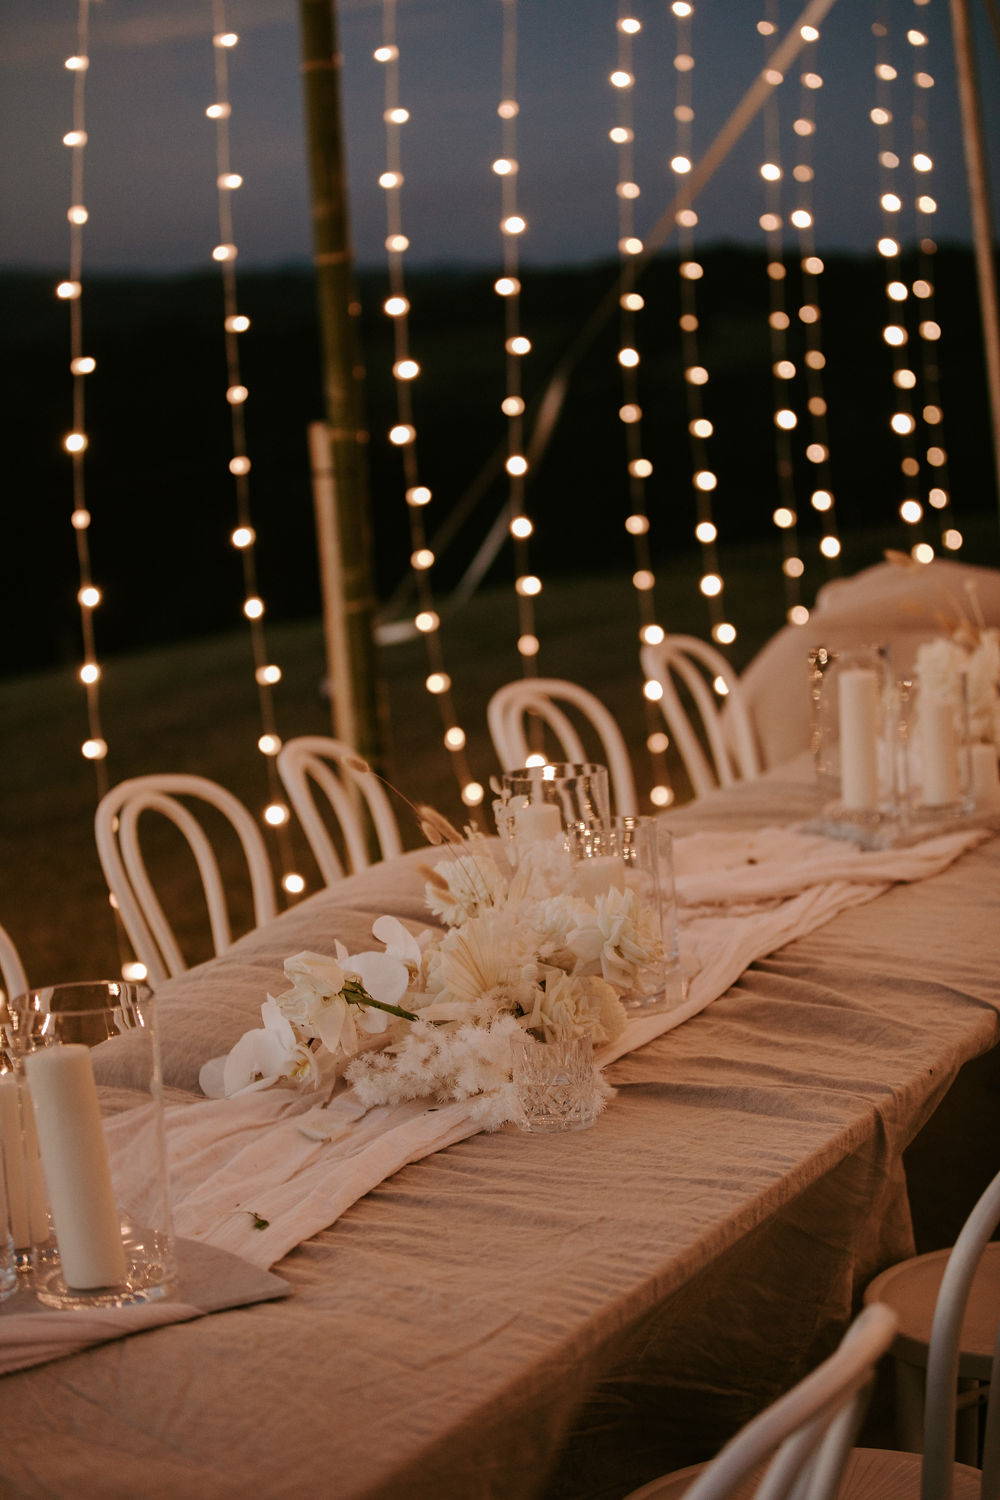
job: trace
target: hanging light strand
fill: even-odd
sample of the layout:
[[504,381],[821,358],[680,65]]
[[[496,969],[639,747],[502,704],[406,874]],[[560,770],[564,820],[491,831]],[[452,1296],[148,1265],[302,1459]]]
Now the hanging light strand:
[[266,607],[259,589],[256,562],[257,537],[251,514],[250,487],[251,460],[248,454],[245,411],[249,393],[241,375],[240,338],[250,329],[250,318],[239,310],[236,265],[238,251],[234,232],[233,195],[243,184],[242,175],[232,169],[230,143],[231,97],[229,79],[229,57],[240,37],[228,27],[224,0],[212,0],[215,97],[204,113],[214,123],[219,240],[211,254],[220,271],[224,310],[223,329],[227,373],[226,400],[229,409],[232,450],[228,468],[234,483],[237,521],[229,540],[240,556],[243,587],[243,615],[248,624],[261,727],[256,746],[264,761],[268,800],[260,813],[263,823],[275,834],[284,891],[294,898],[305,890],[305,879],[293,869],[289,832],[290,814],[277,772],[276,758],[281,748],[274,708],[274,689],[283,673],[269,655],[264,622]]
[[88,733],[81,747],[82,756],[94,764],[98,798],[103,797],[109,785],[106,761],[108,750],[101,709],[102,669],[97,657],[94,613],[102,601],[102,591],[93,581],[89,536],[92,517],[87,503],[86,462],[89,439],[86,427],[86,384],[96,367],[96,359],[85,352],[83,325],[83,231],[89,216],[85,205],[86,87],[89,65],[89,0],[80,0],[77,13],[76,50],[64,63],[73,78],[72,127],[61,139],[70,152],[70,204],[66,214],[69,226],[69,275],[56,286],[56,296],[68,306],[70,358],[72,429],[62,437],[62,448],[71,461],[72,508],[71,522],[74,532],[79,578],[78,598],[83,659],[77,675],[84,688]]
[[504,305],[505,395],[500,406],[507,423],[507,510],[509,531],[513,540],[518,629],[517,645],[525,677],[536,675],[539,646],[534,601],[543,589],[540,577],[531,571],[529,539],[536,529],[525,505],[526,477],[529,465],[525,450],[523,379],[523,360],[531,351],[531,341],[522,333],[519,239],[528,226],[519,209],[518,178],[518,0],[501,0],[503,11],[501,80],[501,98],[496,110],[501,122],[501,153],[491,166],[501,185],[501,230],[503,274],[493,284]]
[[789,218],[798,238],[803,311],[807,311],[805,321],[800,317],[803,345],[802,366],[805,384],[808,433],[806,456],[811,466],[810,505],[822,520],[818,547],[830,574],[840,573],[841,546],[830,467],[828,410],[823,373],[826,366],[822,330],[821,308],[821,281],[825,267],[815,245],[814,142],[816,131],[816,103],[823,81],[816,58],[820,35],[815,27],[803,27],[805,46],[802,54],[803,70],[800,76],[799,114],[791,126],[798,140],[798,159],[791,173],[797,186],[797,204]]
[[902,274],[902,184],[900,176],[901,160],[896,147],[895,102],[898,68],[893,64],[888,8],[884,0],[871,30],[875,40],[875,102],[869,116],[876,129],[879,170],[879,201],[882,229],[876,246],[884,266],[887,313],[881,336],[892,355],[893,402],[888,424],[902,456],[900,460],[903,496],[897,512],[909,531],[907,542],[912,556],[920,562],[930,562],[935,551],[926,538],[924,526],[924,507],[921,501],[921,464],[917,454],[913,394],[918,378],[912,364],[906,304],[910,293]]
[[[781,187],[783,175],[776,87],[769,95],[763,110],[765,157],[759,171],[764,184],[765,210],[758,221],[765,234],[768,258],[769,304],[768,323],[772,370],[772,387],[778,504],[772,513],[772,520],[780,536],[787,619],[791,624],[805,624],[810,613],[801,600],[801,579],[805,569],[798,542],[798,522],[791,434],[798,426],[798,415],[791,402],[791,384],[797,368],[789,356],[789,332],[791,321],[787,308]],[[769,0],[766,17],[756,24],[765,46],[765,76],[777,85],[782,79],[769,65],[778,29],[776,0]],[[802,322],[818,314],[818,308],[800,306],[799,317]]]
[[[926,489],[923,498],[935,513],[941,545],[946,551],[959,552],[963,543],[962,532],[955,527],[951,504],[937,346],[941,331],[935,307],[936,261],[937,244],[931,232],[938,205],[932,191],[934,162],[931,152],[929,111],[935,80],[925,65],[926,34],[922,29],[922,17],[917,17],[919,24],[909,29],[906,37],[911,49],[912,75],[912,148],[910,159],[914,186],[913,205],[917,245],[917,274],[911,285],[913,320],[916,326],[920,381],[923,400],[918,431],[924,447]],[[920,10],[929,0],[914,0],[915,6]]]
[[[643,452],[642,427],[643,415],[639,397],[639,368],[641,360],[638,327],[645,300],[636,288],[635,258],[644,248],[636,230],[636,204],[641,190],[635,179],[634,60],[634,40],[643,28],[626,0],[619,0],[616,22],[616,64],[608,79],[615,97],[615,122],[608,135],[616,150],[616,190],[618,241],[619,346],[617,356],[621,398],[619,417],[623,430],[627,477],[627,512],[624,524],[632,543],[633,561],[632,581],[638,607],[640,641],[657,645],[666,634],[657,620],[654,573],[651,556],[647,482],[654,468]],[[654,806],[667,806],[675,799],[667,771],[666,753],[669,741],[650,693],[658,684],[645,682],[643,696],[647,748],[651,762],[650,800]]]
[[427,665],[426,690],[435,699],[442,723],[444,747],[448,750],[463,802],[471,808],[483,802],[484,788],[472,777],[466,751],[467,738],[457,716],[450,675],[446,668],[432,582],[435,554],[428,544],[425,515],[433,493],[421,480],[414,406],[414,389],[422,368],[411,352],[410,311],[404,264],[409,241],[402,228],[402,132],[410,117],[400,98],[400,50],[398,41],[396,0],[383,0],[381,40],[373,55],[383,70],[383,118],[385,134],[385,168],[378,181],[385,194],[387,231],[386,240],[389,292],[382,307],[392,326],[396,416],[388,438],[400,455],[411,545],[410,562],[417,603],[414,625],[424,639]]
[[[696,520],[694,534],[700,548],[701,570],[699,587],[707,607],[712,638],[726,648],[738,637],[736,627],[726,616],[723,597],[724,583],[718,557],[718,529],[713,512],[718,480],[709,452],[715,424],[705,415],[703,394],[711,378],[701,346],[698,296],[705,269],[697,258],[695,234],[699,216],[689,201],[678,209],[680,327],[684,373],[685,398]],[[681,186],[694,161],[694,78],[693,27],[694,5],[687,0],[673,0],[671,10],[677,22],[675,61],[675,149],[669,165]]]

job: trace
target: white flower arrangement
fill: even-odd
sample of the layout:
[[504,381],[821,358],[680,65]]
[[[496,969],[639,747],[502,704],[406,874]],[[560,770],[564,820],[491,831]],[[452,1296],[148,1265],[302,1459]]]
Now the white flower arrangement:
[[480,833],[463,837],[426,808],[421,825],[435,843],[450,842],[449,855],[426,870],[426,901],[446,927],[414,937],[394,918],[383,916],[372,927],[384,950],[350,955],[338,940],[333,957],[301,952],[284,962],[290,988],[263,1002],[261,1028],[245,1033],[226,1058],[213,1060],[202,1072],[202,1090],[217,1098],[277,1086],[319,1089],[343,1072],[364,1108],[428,1097],[439,1103],[468,1099],[485,1128],[495,1128],[518,1114],[511,1076],[511,1040],[526,1033],[543,1042],[586,1036],[597,1046],[616,1040],[627,1022],[622,997],[636,991],[647,993],[664,960],[659,923],[640,891],[627,885],[594,895],[577,889],[575,863],[561,837],[509,849],[517,862],[511,868]]
[[[922,693],[931,698],[953,703],[957,714],[961,713],[961,684],[964,676],[968,702],[969,732],[974,742],[995,744],[1000,752],[1000,629],[987,626],[973,580],[967,580],[964,586],[966,601],[942,589],[939,634],[917,646],[915,672]],[[924,565],[916,563],[906,554],[888,552],[888,560],[910,571],[921,569]]]

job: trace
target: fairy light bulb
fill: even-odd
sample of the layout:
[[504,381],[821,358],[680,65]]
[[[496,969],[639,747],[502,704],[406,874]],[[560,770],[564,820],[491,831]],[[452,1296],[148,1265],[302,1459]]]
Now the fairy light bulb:
[[261,754],[268,756],[276,756],[280,751],[282,747],[282,742],[279,736],[272,733],[264,733],[258,738],[257,745]]
[[275,801],[265,807],[262,815],[264,820],[269,826],[277,828],[286,824],[290,817],[290,810],[286,804]]
[[306,890],[306,882],[303,876],[296,872],[287,872],[282,878],[281,883],[284,890],[291,895],[300,895]]

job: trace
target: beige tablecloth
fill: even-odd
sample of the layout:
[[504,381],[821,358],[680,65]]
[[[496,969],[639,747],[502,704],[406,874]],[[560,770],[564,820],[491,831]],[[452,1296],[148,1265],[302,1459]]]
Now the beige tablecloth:
[[[756,964],[707,1012],[613,1065],[618,1099],[589,1133],[557,1137],[478,1136],[403,1170],[279,1264],[296,1293],[290,1300],[151,1332],[4,1380],[0,1488],[5,1496],[335,1496],[339,1500],[620,1495],[643,1478],[708,1452],[740,1421],[823,1353],[846,1320],[859,1283],[912,1245],[900,1154],[939,1103],[962,1064],[996,1043],[1000,1005],[999,840],[993,839],[932,880],[891,890]],[[168,1082],[187,1086],[222,1031],[245,1024],[246,999],[274,982],[282,957],[334,924],[348,942],[383,910],[423,921],[411,856],[298,907],[214,963],[166,987]],[[680,826],[731,826],[735,807],[747,822],[771,822],[809,807],[803,789],[771,782],[677,816]],[[1000,1135],[975,1142],[983,1175],[1000,1168]],[[204,1017],[200,1045],[191,1048],[186,1030],[194,1013]]]

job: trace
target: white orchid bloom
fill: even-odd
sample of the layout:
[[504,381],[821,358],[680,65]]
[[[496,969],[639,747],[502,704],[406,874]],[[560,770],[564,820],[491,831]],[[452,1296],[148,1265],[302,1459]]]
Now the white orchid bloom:
[[263,1027],[248,1031],[238,1041],[225,1058],[214,1059],[202,1069],[201,1082],[203,1091],[211,1097],[227,1097],[264,1090],[283,1079],[316,1084],[319,1072],[311,1053],[298,1039],[294,1029],[270,996],[261,1008]]
[[413,972],[419,972],[422,961],[422,950],[419,942],[396,917],[385,915],[376,920],[372,927],[373,936],[383,944],[388,955],[401,961]]

